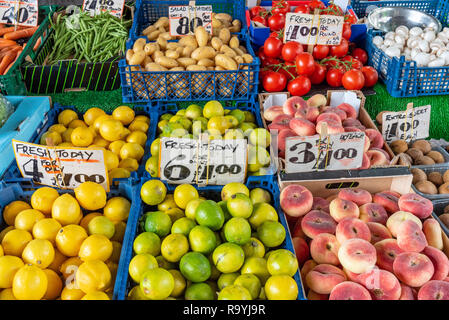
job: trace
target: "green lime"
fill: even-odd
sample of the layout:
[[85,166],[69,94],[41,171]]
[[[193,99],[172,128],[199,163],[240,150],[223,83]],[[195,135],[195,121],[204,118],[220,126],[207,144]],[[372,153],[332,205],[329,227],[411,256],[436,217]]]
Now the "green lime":
[[244,254],[243,250],[240,246],[233,243],[224,243],[218,246],[213,252],[213,260],[215,265],[220,272],[227,273],[235,272],[240,269],[244,262]]
[[203,282],[210,278],[211,272],[211,267],[209,261],[206,256],[201,253],[197,252],[189,252],[180,259],[179,268],[183,276],[188,280],[195,282]]
[[285,274],[290,276],[294,276],[294,275],[298,270],[298,262],[295,254],[288,250],[284,249],[277,249],[279,250],[274,250],[267,260],[267,269],[271,275],[281,275]]
[[257,233],[258,237],[266,247],[276,247],[282,244],[286,237],[286,233],[285,229],[281,223],[273,221],[264,221],[257,229]]
[[192,120],[194,120],[200,117],[202,117],[203,113],[203,110],[200,105],[192,104],[187,107],[185,114],[186,117]]
[[186,112],[186,109],[180,109],[182,110],[178,110],[176,114],[176,115],[185,116]]
[[230,111],[230,115],[234,116],[238,121],[238,124],[240,124],[244,122],[245,120],[245,113],[242,111],[238,109],[237,109]]
[[259,295],[261,290],[261,285],[260,281],[258,277],[252,274],[243,274],[236,278],[233,284],[241,286],[247,289],[251,295],[252,299],[256,299]]
[[156,261],[157,259],[158,265],[159,267],[167,270],[176,268],[176,264],[172,262],[167,261],[162,255],[158,255],[160,256],[156,256]]
[[193,119],[192,128],[192,132],[194,136],[198,136],[202,133],[204,133],[207,129],[208,120],[207,119],[203,117],[200,117],[194,120]]
[[195,218],[198,224],[201,225],[206,226],[215,231],[220,229],[224,223],[224,214],[222,210],[219,205],[215,202],[211,200],[206,200],[201,202],[196,209],[195,214]]
[[248,111],[244,111],[245,117],[245,118],[244,122],[255,123],[256,120],[254,114],[252,112]]
[[253,205],[257,204],[258,203],[270,203],[271,201],[271,195],[267,190],[260,188],[255,188],[250,191],[250,198],[252,201]]
[[218,295],[218,300],[252,300],[252,298],[250,292],[245,288],[239,285],[232,285],[225,287],[223,290],[222,289]]
[[182,217],[177,220],[172,224],[171,232],[172,234],[179,233],[188,236],[191,230],[197,225],[195,221],[186,217]]
[[160,211],[153,212],[147,212],[146,215],[144,226],[145,231],[152,232],[156,233],[159,237],[163,237],[170,233],[171,227],[172,227],[172,223],[169,215],[164,212]]
[[251,199],[246,194],[240,193],[236,193],[231,196],[227,201],[227,208],[229,212],[233,217],[237,217],[248,218],[251,216],[253,209],[253,205]]
[[169,297],[174,288],[174,279],[171,273],[164,269],[160,268],[157,268],[149,270],[143,274],[140,284],[141,289],[144,295],[148,298],[152,300],[160,300]]
[[240,245],[244,245],[250,240],[251,236],[251,227],[247,220],[243,218],[239,217],[234,217],[227,222],[224,226],[224,232],[226,240],[233,243]]
[[131,277],[136,283],[140,283],[143,273],[150,269],[158,268],[158,264],[156,259],[153,255],[145,253],[146,254],[138,254],[133,257],[129,264],[128,270]]
[[256,238],[255,237],[251,237],[249,241],[241,247],[243,249],[245,254],[245,258],[254,257],[258,257],[263,258],[265,254],[265,248],[262,242]]
[[196,226],[190,231],[189,236],[189,241],[192,251],[199,252],[205,254],[209,254],[215,249],[216,245],[216,238],[215,234],[212,230],[207,227],[199,225],[201,226]]
[[274,207],[267,203],[256,203],[253,208],[253,212],[250,218],[249,219],[251,226],[255,229],[260,226],[263,222],[268,221],[278,221],[278,215]]
[[164,114],[160,116],[160,120],[164,120],[169,121],[174,115],[169,113],[165,113],[167,114]]
[[201,283],[194,283],[192,284],[186,289],[185,294],[185,300],[214,300],[215,296],[214,292],[210,285],[207,283],[203,282]]
[[143,232],[136,237],[133,244],[133,249],[136,254],[141,254],[148,253],[154,256],[155,256],[159,255],[160,251],[161,241],[158,235],[152,232]]
[[167,261],[172,262],[178,262],[184,254],[188,252],[189,248],[189,244],[187,238],[182,234],[171,234],[164,238],[161,245],[161,254]]
[[232,285],[237,278],[238,278],[240,274],[237,272],[233,272],[235,273],[224,273],[220,275],[217,281],[218,289],[221,290],[227,286]]
[[224,214],[224,218],[225,222],[232,218],[232,216],[229,212],[227,208],[227,201],[222,201],[218,202],[218,204],[221,208]]

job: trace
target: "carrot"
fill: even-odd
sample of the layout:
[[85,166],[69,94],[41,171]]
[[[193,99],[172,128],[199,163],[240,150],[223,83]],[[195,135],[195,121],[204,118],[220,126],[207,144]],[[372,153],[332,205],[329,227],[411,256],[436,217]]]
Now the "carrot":
[[30,27],[32,28],[28,28],[20,30],[9,32],[4,34],[4,39],[11,40],[16,40],[18,39],[31,37],[36,31],[39,28],[37,27]]
[[0,63],[0,74],[3,75],[6,69],[14,60],[16,56],[16,52],[12,52],[10,53],[5,55],[2,59]]
[[19,57],[23,50],[18,50],[16,54],[15,58],[9,65],[5,70],[3,74],[3,75],[7,74],[7,73],[11,67],[12,67]]
[[16,41],[12,40],[8,40],[6,39],[0,38],[0,48],[8,46],[15,45],[17,44]]
[[42,40],[41,37],[39,37],[36,42],[33,48],[33,51],[36,51],[39,47],[41,43]]

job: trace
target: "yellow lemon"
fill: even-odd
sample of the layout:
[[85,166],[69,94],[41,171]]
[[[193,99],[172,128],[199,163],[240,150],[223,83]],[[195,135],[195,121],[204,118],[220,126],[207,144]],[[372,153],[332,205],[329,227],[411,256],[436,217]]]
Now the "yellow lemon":
[[113,112],[112,113],[112,117],[116,120],[120,121],[123,125],[127,125],[131,123],[134,119],[135,115],[135,113],[133,109],[127,106],[120,106],[116,108],[115,108]]
[[0,256],[4,256],[4,251],[2,246],[0,244]]
[[55,124],[51,126],[50,126],[48,130],[49,131],[54,131],[60,133],[58,134],[63,134],[67,129],[64,125],[60,124]]
[[187,205],[191,200],[198,199],[199,195],[197,189],[191,185],[187,184],[182,184],[178,186],[177,186],[174,191],[174,200],[177,206],[182,209],[185,209]]
[[88,293],[81,298],[81,300],[96,300],[94,301],[101,300],[110,300],[109,296],[105,293],[101,291],[96,291]]
[[6,206],[3,211],[3,218],[6,223],[10,226],[13,226],[17,214],[24,210],[29,209],[31,209],[31,206],[27,203],[23,201],[13,201]]
[[136,283],[140,283],[143,274],[148,270],[158,268],[158,263],[156,259],[153,255],[146,253],[141,253],[143,254],[138,254],[133,257],[129,264],[128,270],[131,277]]
[[72,128],[68,128],[68,129],[64,131],[61,135],[63,143],[64,142],[66,142],[71,143],[72,139],[71,141],[71,135],[74,129]]
[[64,125],[66,128],[70,122],[76,119],[78,119],[78,116],[76,112],[72,110],[68,109],[64,110],[58,115],[58,123]]
[[0,244],[3,240],[3,239],[8,232],[15,229],[14,226],[9,226],[7,227],[0,232]]
[[85,294],[82,290],[75,288],[64,287],[61,293],[61,300],[81,300],[85,295]]
[[103,122],[103,121],[113,119],[111,115],[104,114],[96,118],[92,126],[97,133],[99,133],[100,127]]
[[108,147],[110,143],[110,142],[106,140],[99,136],[96,136],[93,141],[93,144],[100,147],[107,148],[108,148]]
[[120,150],[122,147],[126,142],[122,140],[116,140],[118,141],[111,142],[108,147],[108,149],[114,153],[118,156],[120,155]]
[[142,185],[140,193],[143,202],[144,202],[149,205],[157,205],[161,203],[165,198],[167,193],[167,189],[165,185],[162,181],[158,180],[149,180]]
[[131,158],[135,159],[138,161],[140,161],[144,154],[144,148],[140,145],[136,143],[125,143],[121,149],[120,152],[120,156],[122,160],[124,159]]
[[93,125],[89,126],[88,128],[92,134],[94,139],[98,136],[97,132],[94,127]]
[[122,221],[114,222],[115,230],[114,234],[110,240],[113,241],[115,241],[122,242],[123,240],[126,229],[126,223]]
[[63,254],[67,256],[72,257],[78,256],[79,249],[82,243],[88,236],[85,230],[81,226],[73,224],[65,226],[59,230],[55,240],[58,250]]
[[37,210],[33,209],[28,209],[20,212],[16,217],[14,225],[16,229],[25,230],[25,231],[29,231],[31,232],[33,227],[36,222],[40,220],[45,218],[44,214],[41,212]]
[[142,121],[148,124],[150,124],[150,118],[144,115],[137,115],[136,117],[135,115],[134,121]]
[[33,265],[25,265],[18,270],[14,276],[13,283],[12,287],[14,296],[19,300],[41,300],[47,291],[48,283],[47,277],[44,271],[38,267]]
[[47,145],[47,139],[49,140],[48,143],[55,146],[61,143],[62,143],[62,138],[60,134],[58,132],[54,131],[47,131],[49,132],[45,132],[41,137],[40,142],[41,145]]
[[130,201],[123,197],[114,197],[110,199],[109,199],[106,204],[103,210],[104,216],[111,220],[113,222],[122,221],[126,221],[128,217],[131,205]]
[[48,267],[48,269],[50,269],[54,271],[59,274],[60,272],[60,268],[61,266],[68,258],[62,254],[59,250],[55,248],[54,250],[55,252],[54,258],[52,262]]
[[14,229],[8,232],[3,239],[1,244],[5,255],[11,255],[21,257],[23,251],[26,246],[32,239],[31,233],[25,230]]
[[120,140],[122,136],[124,129],[123,125],[120,121],[112,119],[108,119],[101,122],[100,128],[99,131],[100,135],[106,140],[111,141]]
[[102,150],[107,150],[103,147],[99,146],[93,144],[89,146],[88,145],[87,149]]
[[103,151],[105,164],[106,168],[108,171],[118,167],[119,163],[119,158],[116,154],[111,151],[107,150],[105,150]]
[[104,207],[106,203],[106,198],[107,198],[105,190],[101,185],[93,182],[88,181],[81,184],[74,189],[76,198],[80,204],[84,209],[92,211],[100,209]]
[[34,265],[42,269],[46,268],[50,265],[54,258],[55,253],[53,246],[50,241],[42,239],[34,239],[28,243],[24,249],[22,254],[22,258],[25,263]]
[[43,188],[39,188],[32,194],[31,199],[31,206],[35,209],[41,211],[43,214],[47,215],[51,214],[51,211],[53,203],[59,196],[57,190],[49,187],[41,187]]
[[86,147],[92,144],[94,138],[92,133],[90,129],[86,127],[77,127],[72,131],[71,136],[71,141],[74,146],[79,147]]
[[83,261],[87,261],[98,260],[105,261],[110,258],[113,251],[113,246],[110,240],[103,235],[99,234],[94,234],[86,238],[81,245],[79,252],[79,256]]
[[134,132],[139,131],[137,132],[147,133],[149,128],[149,123],[139,120],[134,120],[128,127],[128,129]]
[[149,300],[149,298],[145,297],[140,287],[140,285],[137,285],[133,287],[128,294],[127,300]]
[[84,121],[78,119],[74,119],[76,120],[73,120],[69,123],[68,128],[72,128],[74,129],[79,127],[83,127],[87,128],[88,127]]
[[98,216],[102,216],[102,214],[98,212],[92,212],[83,217],[81,221],[80,222],[80,226],[82,226],[87,232],[88,228],[88,223],[94,218]]
[[165,212],[170,218],[173,224],[176,220],[177,220],[183,217],[185,217],[185,215],[184,211],[179,208],[173,208],[166,211]]
[[147,140],[147,135],[144,133],[140,131],[132,131],[126,138],[126,142],[131,143],[136,143],[144,147]]
[[56,219],[59,223],[63,226],[71,224],[77,224],[82,213],[79,205],[76,199],[70,194],[67,193],[60,196],[53,202],[52,211],[52,218]]
[[93,108],[89,108],[83,115],[84,122],[89,126],[93,124],[94,122],[98,117],[106,114],[104,110],[101,109],[96,107],[91,107]]
[[47,240],[51,242],[53,244],[55,243],[55,239],[58,232],[62,226],[61,225],[58,221],[52,218],[47,218],[40,220],[33,226],[32,233],[34,238],[39,239]]
[[123,168],[131,172],[137,171],[139,166],[139,164],[137,160],[132,158],[128,158],[128,159],[121,160],[119,163],[118,168]]
[[164,200],[159,204],[158,205],[158,210],[161,211],[166,211],[177,207],[176,203],[175,203],[173,194],[167,194]]
[[128,128],[124,127],[123,126],[123,130],[120,135],[120,140],[126,140],[126,138],[131,132]]
[[114,178],[129,178],[131,175],[130,171],[124,168],[117,168],[113,169],[108,172],[109,182],[111,185]]
[[[111,273],[111,278],[112,278],[111,283],[112,285],[115,281],[115,278],[117,274],[118,268],[118,264],[113,262],[109,259],[106,263],[107,266]],[[113,291],[113,285],[112,287],[110,286],[109,288],[104,291],[108,292],[112,289]]]
[[86,293],[97,291],[102,291],[106,289],[110,286],[111,282],[111,273],[109,269],[106,264],[102,261],[98,260],[93,260],[91,261],[86,261],[80,265],[76,273],[76,283],[81,290]]
[[65,142],[61,143],[57,146],[63,148],[74,147],[74,145],[72,143],[68,142]]
[[176,298],[180,296],[184,291],[184,290],[186,287],[186,281],[182,275],[183,274],[179,271],[174,269],[169,269],[171,270],[168,270],[172,275],[174,279],[175,285],[173,290],[170,296]]
[[73,280],[75,279],[75,275],[78,268],[83,262],[78,256],[76,257],[71,257],[65,260],[61,265],[59,271],[61,273],[64,280]]
[[2,289],[4,290],[0,291],[0,300],[17,300],[14,296],[12,290],[12,288],[8,288],[6,289]]
[[115,231],[115,226],[111,220],[104,216],[97,216],[99,217],[94,217],[88,224],[88,232],[90,235],[94,234],[98,234],[103,235],[109,239],[114,235]]
[[111,261],[115,263],[118,263],[120,259],[120,257],[122,246],[120,242],[115,241],[111,241],[112,245],[113,248],[112,253],[109,259]]
[[44,295],[43,299],[50,300],[54,300],[60,296],[62,289],[63,285],[62,281],[58,275],[57,274],[57,273],[50,269],[46,269],[44,270],[43,270],[47,278],[47,289],[45,294]]
[[15,256],[8,255],[0,257],[0,275],[1,273],[0,282],[0,288],[11,288],[13,283],[14,276],[19,269],[24,266],[23,260]]
[[185,216],[190,219],[194,221],[195,221],[195,216],[196,210],[200,203],[204,201],[204,199],[198,198],[199,199],[194,199],[188,202],[185,209]]

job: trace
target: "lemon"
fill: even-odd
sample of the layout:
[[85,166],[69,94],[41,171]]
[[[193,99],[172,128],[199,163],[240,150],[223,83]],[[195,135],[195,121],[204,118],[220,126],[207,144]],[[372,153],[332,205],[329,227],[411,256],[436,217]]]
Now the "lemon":
[[58,147],[65,148],[70,147],[74,147],[74,145],[72,143],[68,142],[62,142],[64,143],[60,143],[58,146]]
[[23,201],[13,201],[6,206],[3,211],[3,218],[6,223],[10,226],[13,226],[17,214],[24,210],[29,209],[31,209],[31,206],[27,203]]
[[142,146],[143,147],[145,146],[147,139],[147,135],[144,133],[140,131],[132,131],[126,138],[126,142],[131,143],[136,143]]
[[158,180],[149,180],[142,185],[140,193],[143,202],[144,202],[149,205],[157,205],[161,203],[165,198],[167,190],[166,187],[162,181]]
[[54,145],[54,146],[59,144],[62,142],[62,138],[60,134],[58,132],[52,131],[47,131],[49,132],[45,132],[41,137],[40,142],[41,145],[47,145],[47,138],[48,140],[48,144]]
[[119,263],[121,252],[122,246],[120,242],[115,241],[111,241],[112,245],[113,248],[112,253],[109,259],[109,261],[116,263]]
[[110,199],[109,199],[106,204],[103,210],[104,216],[106,217],[113,222],[124,221],[126,221],[128,217],[131,205],[131,204],[126,198],[122,197],[114,197]]
[[71,224],[61,228],[58,233],[55,240],[58,250],[63,254],[69,257],[74,257],[78,256],[79,249],[82,243],[88,236],[85,230],[80,225]]
[[85,112],[83,116],[84,122],[89,126],[93,124],[94,122],[98,117],[107,114],[101,109],[96,107],[92,107]]
[[71,143],[72,139],[71,141],[71,135],[74,129],[73,128],[69,128],[66,130],[62,133],[61,132],[62,141],[64,142]]
[[7,227],[0,232],[0,244],[3,240],[3,239],[8,232],[15,229],[14,226],[9,226]]
[[164,200],[164,201],[159,204],[158,205],[158,210],[161,211],[166,211],[177,207],[176,203],[175,203],[173,194],[167,194]]
[[[127,300],[149,300],[143,293],[140,287],[140,285],[137,285],[133,287],[128,294]],[[7,290],[6,288],[5,290]],[[1,296],[1,292],[0,294]]]
[[61,266],[68,258],[62,254],[59,250],[55,248],[54,250],[55,252],[54,258],[52,262],[48,267],[48,269],[50,269],[54,271],[59,274],[60,272],[60,268]]
[[128,127],[128,129],[132,131],[139,131],[144,133],[148,132],[149,127],[149,123],[139,120],[134,120]]
[[114,153],[118,156],[120,155],[120,151],[122,147],[126,142],[122,140],[116,140],[118,141],[114,141],[109,144],[108,149]]
[[71,134],[71,141],[74,146],[79,147],[86,147],[92,144],[94,138],[92,133],[90,129],[86,127],[77,127],[76,129],[75,127]]
[[102,291],[106,289],[110,286],[111,282],[111,273],[109,269],[106,264],[102,261],[98,260],[93,260],[91,261],[86,261],[80,265],[76,273],[76,283],[81,290],[86,293],[97,291]]
[[101,125],[104,121],[109,120],[113,120],[112,116],[111,115],[103,114],[105,115],[98,116],[95,120],[93,124],[91,125],[97,133],[99,133]]
[[94,217],[88,224],[88,231],[89,235],[97,234],[102,235],[109,239],[114,235],[115,231],[115,226],[111,220],[104,216],[97,216],[99,217]]
[[12,290],[12,288],[8,288],[0,291],[0,300],[17,300],[14,296]]
[[100,209],[104,207],[106,203],[106,198],[107,198],[105,189],[99,184],[92,182],[88,181],[84,182],[75,188],[75,196],[79,203],[84,209],[92,211]]
[[33,265],[25,265],[18,270],[14,276],[12,288],[14,296],[19,300],[38,300],[42,299],[45,294],[47,290],[48,282],[47,277],[44,271],[38,267]]
[[153,300],[158,300],[167,298],[170,295],[174,288],[174,279],[171,273],[164,269],[160,268],[157,268],[146,271],[143,275],[140,284],[140,286],[144,295]]
[[156,258],[152,255],[148,253],[141,253],[143,254],[138,254],[131,259],[128,270],[131,277],[136,283],[140,283],[143,274],[148,270],[158,268],[158,264]]
[[159,157],[157,156],[153,156],[149,158],[148,158],[145,164],[145,170],[149,173],[151,177],[159,177]]
[[123,242],[123,240],[127,225],[125,222],[121,221],[117,222],[114,222],[115,231],[113,237],[109,240],[114,241]]
[[8,232],[3,239],[1,244],[5,255],[11,255],[21,257],[23,251],[27,244],[32,240],[32,236],[30,232],[25,230],[15,229]]
[[[71,257],[65,260],[61,265],[59,271],[61,273],[64,280],[74,280],[76,272],[78,268],[83,262],[78,256],[76,257]],[[71,277],[71,279],[67,278]]]
[[60,296],[62,290],[63,284],[60,278],[59,277],[53,270],[49,269],[44,269],[46,270],[43,270],[47,278],[47,289],[45,294],[44,295],[43,299],[50,300],[54,300]]
[[140,145],[136,143],[125,143],[120,150],[120,156],[122,160],[124,159],[131,158],[136,159],[138,162],[143,157],[144,153],[144,148]]
[[55,238],[58,232],[62,226],[61,225],[58,221],[52,218],[47,218],[40,220],[33,226],[32,233],[34,238],[39,239],[47,240],[51,242],[53,245],[55,242]]
[[174,288],[170,296],[176,298],[180,296],[184,291],[186,287],[186,281],[182,275],[180,271],[173,269],[169,269],[171,270],[168,270],[172,275],[174,279]]
[[34,239],[27,244],[22,253],[22,258],[25,263],[34,265],[42,269],[46,268],[50,265],[54,258],[55,254],[53,246],[50,241],[42,239]]
[[118,166],[119,168],[123,168],[131,172],[137,171],[139,166],[139,164],[137,160],[132,158],[128,158],[120,161]]
[[4,256],[4,251],[2,246],[0,244],[0,256]]
[[120,140],[124,131],[124,129],[123,124],[119,121],[112,119],[109,119],[102,121],[99,130],[100,135],[106,140],[111,141]]
[[0,257],[0,275],[1,273],[0,282],[0,288],[11,288],[13,283],[14,276],[19,269],[24,266],[23,260],[15,256],[8,255]]
[[177,206],[182,209],[185,209],[187,205],[191,200],[198,199],[199,197],[198,190],[197,192],[196,188],[191,185],[187,184],[182,184],[178,186],[177,186],[174,191],[174,200]]
[[64,110],[58,115],[58,123],[63,125],[67,127],[70,122],[76,119],[78,119],[78,116],[76,112],[72,110],[68,109]]
[[160,138],[157,138],[151,143],[150,150],[152,156],[159,157],[160,149],[160,145],[161,143]]
[[81,298],[81,300],[110,300],[109,296],[105,293],[101,291],[96,291],[88,293]]
[[119,158],[116,154],[111,151],[107,150],[104,150],[103,152],[104,156],[104,160],[106,168],[108,171],[118,167],[119,165]]
[[96,136],[93,141],[93,145],[100,146],[98,147],[108,148],[110,143],[110,142],[106,140],[99,136]]
[[[67,193],[60,196],[53,202],[52,209],[52,218],[56,219],[59,223],[63,226],[71,224],[76,224],[80,221],[81,209],[79,205],[77,200],[70,194]],[[76,194],[76,188],[75,191]]]
[[123,125],[127,125],[131,123],[134,119],[135,115],[135,113],[133,109],[127,106],[120,106],[116,108],[115,108],[113,112],[112,113],[112,117],[116,120],[120,121]]
[[20,212],[16,217],[14,225],[16,229],[22,230],[29,231],[31,232],[33,227],[36,222],[40,220],[45,218],[45,217],[40,211],[33,209],[28,209]]
[[99,234],[94,234],[86,238],[81,245],[78,256],[84,261],[98,260],[105,261],[110,258],[113,251],[113,246],[110,240],[103,235]]
[[64,287],[61,293],[61,300],[81,300],[85,295],[85,294],[82,290],[74,288]]
[[104,150],[102,151],[107,150],[103,147],[99,146],[93,144],[89,146],[88,145],[87,149],[100,150]]
[[52,131],[58,132],[59,134],[63,134],[67,129],[64,125],[60,124],[55,124],[51,126],[50,126],[48,130],[49,131],[51,132]]
[[79,224],[81,226],[87,231],[88,231],[88,223],[94,218],[98,216],[102,216],[103,215],[99,212],[93,212],[88,214],[83,217]]
[[31,206],[35,209],[40,211],[44,214],[47,215],[51,214],[52,205],[55,200],[59,197],[58,191],[54,189],[49,187],[41,187],[43,188],[39,188],[32,194],[31,199]]
[[109,182],[111,185],[114,178],[129,178],[131,175],[130,171],[127,170],[123,168],[115,168],[108,172]]
[[[110,271],[112,279],[111,283],[113,283],[115,282],[115,278],[117,274],[118,268],[118,264],[113,262],[109,259],[106,263],[107,266]],[[113,291],[113,286],[105,290],[107,292],[111,290],[112,289]]]
[[208,119],[209,119],[215,116],[223,116],[224,114],[224,110],[222,105],[220,102],[213,100],[206,103],[203,108],[203,116]]
[[142,121],[148,124],[150,124],[150,118],[144,115],[137,115],[136,117],[135,115],[134,121]]
[[86,128],[88,127],[84,121],[78,119],[74,119],[76,120],[73,120],[69,123],[68,128],[72,128],[75,129],[75,128],[82,127]]

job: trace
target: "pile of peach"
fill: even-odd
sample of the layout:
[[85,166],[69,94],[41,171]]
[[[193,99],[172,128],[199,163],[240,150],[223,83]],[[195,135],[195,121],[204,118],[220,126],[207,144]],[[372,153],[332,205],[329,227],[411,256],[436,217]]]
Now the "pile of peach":
[[364,148],[364,153],[362,165],[359,169],[367,169],[373,166],[379,166],[388,165],[391,159],[388,153],[382,149],[384,144],[384,140],[381,134],[378,130],[365,127],[357,118],[357,113],[353,106],[344,102],[336,107],[327,106],[327,100],[324,95],[318,94],[311,97],[306,101],[300,97],[294,96],[287,99],[283,106],[273,106],[265,110],[263,115],[265,120],[269,122],[268,128],[271,132],[276,130],[278,135],[277,144],[280,158],[285,158],[286,139],[289,137],[302,136],[311,136],[322,133],[322,124],[326,123],[328,134],[334,134],[348,132],[360,131],[365,132],[366,136]]
[[438,222],[431,217],[433,206],[431,201],[413,193],[401,195],[392,191],[379,192],[373,195],[366,190],[358,189],[342,189],[337,195],[326,199],[313,196],[309,190],[300,185],[290,185],[282,190],[280,197],[281,207],[288,216],[295,249],[301,269],[301,276],[308,299],[353,300],[449,300],[449,258],[442,252],[443,246],[442,230]]

